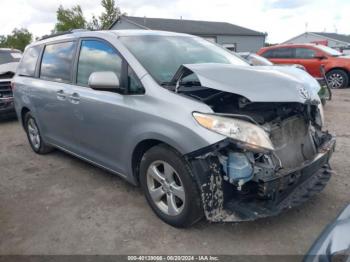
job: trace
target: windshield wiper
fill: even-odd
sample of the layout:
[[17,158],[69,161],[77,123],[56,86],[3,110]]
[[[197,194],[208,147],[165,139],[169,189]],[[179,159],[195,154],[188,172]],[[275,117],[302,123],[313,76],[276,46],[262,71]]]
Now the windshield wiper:
[[[180,82],[178,86],[178,89],[193,87],[202,87],[200,82],[197,80],[193,80],[195,81],[188,81]],[[175,84],[170,81],[171,82],[165,81],[160,83],[161,86],[166,88],[171,89],[173,90],[176,86]]]
[[160,85],[163,86],[170,86],[171,82],[165,81],[164,82],[160,82]]
[[201,86],[201,85],[200,81],[196,80],[192,80],[194,81],[188,81],[180,82],[180,86],[188,87],[197,86]]

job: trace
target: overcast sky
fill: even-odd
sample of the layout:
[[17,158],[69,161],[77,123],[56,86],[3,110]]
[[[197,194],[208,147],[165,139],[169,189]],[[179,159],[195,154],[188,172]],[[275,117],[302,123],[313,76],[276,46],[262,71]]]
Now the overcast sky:
[[[178,18],[200,20],[228,22],[259,31],[268,33],[267,41],[272,43],[281,42],[304,32],[307,26],[307,31],[323,31],[350,34],[350,0],[242,0],[238,1],[228,0],[118,0],[117,3],[121,10],[129,15],[168,18]],[[2,0],[0,11],[0,35],[8,34],[15,28],[26,28],[36,36],[40,36],[50,33],[56,21],[56,10],[61,3],[66,8],[76,4],[80,4],[86,17],[90,18],[92,14],[100,15],[102,9],[98,0]]]

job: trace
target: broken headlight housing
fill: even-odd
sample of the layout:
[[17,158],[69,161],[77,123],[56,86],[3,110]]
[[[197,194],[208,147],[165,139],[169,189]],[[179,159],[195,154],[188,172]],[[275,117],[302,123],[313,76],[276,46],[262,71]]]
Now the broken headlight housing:
[[251,150],[255,152],[268,151],[274,150],[273,145],[268,135],[265,130],[258,126],[252,123],[243,120],[215,115],[210,114],[206,114],[195,112],[194,111],[193,116],[198,123],[202,126],[208,129],[218,133],[226,136],[238,142],[241,147]]
[[324,114],[323,107],[321,103],[319,103],[317,110],[316,116],[315,119],[316,124],[319,125],[320,128],[322,128],[325,122],[324,118]]

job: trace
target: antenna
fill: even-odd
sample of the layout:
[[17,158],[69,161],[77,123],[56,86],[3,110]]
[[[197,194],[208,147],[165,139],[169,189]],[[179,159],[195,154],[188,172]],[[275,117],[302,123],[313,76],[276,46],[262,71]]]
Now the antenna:
[[305,32],[308,32],[308,22],[305,22]]

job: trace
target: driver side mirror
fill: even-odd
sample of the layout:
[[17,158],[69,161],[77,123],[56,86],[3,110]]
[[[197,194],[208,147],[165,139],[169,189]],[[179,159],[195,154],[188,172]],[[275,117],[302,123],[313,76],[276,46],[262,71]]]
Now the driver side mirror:
[[102,72],[93,72],[90,76],[88,82],[88,86],[93,89],[97,90],[112,91],[118,90],[120,86],[120,82],[118,76],[113,72],[109,71],[106,71]]

